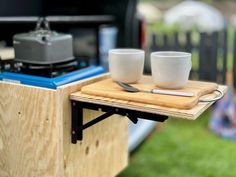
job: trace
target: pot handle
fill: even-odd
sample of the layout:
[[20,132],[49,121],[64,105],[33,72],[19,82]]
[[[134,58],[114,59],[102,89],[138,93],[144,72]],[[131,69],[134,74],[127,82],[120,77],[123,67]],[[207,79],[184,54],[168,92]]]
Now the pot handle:
[[214,91],[219,93],[215,98],[211,99],[199,99],[199,102],[211,102],[216,101],[220,99],[224,96],[224,94],[221,90],[218,89]]
[[39,17],[38,22],[37,20],[35,31],[41,30],[42,29],[50,31],[50,28],[49,23],[45,17]]

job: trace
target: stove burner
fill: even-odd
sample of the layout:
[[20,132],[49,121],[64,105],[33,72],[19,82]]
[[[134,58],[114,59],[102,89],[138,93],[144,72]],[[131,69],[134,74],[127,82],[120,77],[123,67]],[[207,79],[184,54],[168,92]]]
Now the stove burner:
[[21,63],[23,64],[21,68],[21,73],[34,75],[46,77],[52,78],[57,76],[62,75],[80,68],[77,60],[73,60],[73,61],[66,62],[54,64],[50,64],[46,65],[37,64]]
[[20,73],[32,75],[45,77],[52,78],[63,75],[69,72],[87,67],[89,64],[77,59],[75,59],[70,61],[52,64],[35,64],[25,63],[13,60],[5,61],[0,61],[0,72],[3,71]]

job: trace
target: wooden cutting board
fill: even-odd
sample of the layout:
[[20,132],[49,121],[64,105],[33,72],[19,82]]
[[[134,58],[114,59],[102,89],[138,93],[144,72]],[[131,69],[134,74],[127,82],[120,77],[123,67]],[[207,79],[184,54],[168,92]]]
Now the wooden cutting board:
[[[107,98],[113,98],[122,100],[138,102],[150,104],[155,105],[175,108],[182,109],[190,109],[194,107],[198,102],[199,98],[204,95],[214,92],[218,87],[216,83],[197,81],[188,81],[188,82],[185,88],[176,90],[176,91],[193,92],[195,96],[191,97],[185,97],[169,95],[165,95],[139,92],[133,93],[124,91],[124,90],[109,78],[86,86],[82,87],[81,92],[84,94],[100,96]],[[143,76],[141,80],[137,83],[131,85],[144,90],[150,90],[154,88],[158,88],[152,81],[151,76]]]

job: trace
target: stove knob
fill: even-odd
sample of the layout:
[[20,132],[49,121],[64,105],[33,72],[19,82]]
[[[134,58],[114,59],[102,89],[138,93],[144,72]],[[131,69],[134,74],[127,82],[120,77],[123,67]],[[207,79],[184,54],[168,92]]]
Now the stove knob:
[[47,42],[47,37],[46,36],[42,36],[42,38],[41,38],[43,42]]

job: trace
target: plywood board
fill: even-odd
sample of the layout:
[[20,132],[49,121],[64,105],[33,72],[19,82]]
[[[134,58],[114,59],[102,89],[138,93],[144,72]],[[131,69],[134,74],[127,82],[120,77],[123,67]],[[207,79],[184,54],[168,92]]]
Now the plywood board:
[[[101,96],[90,95],[81,93],[80,89],[79,91],[71,94],[70,98],[73,100],[81,101],[86,102],[99,104],[104,105],[117,107],[146,112],[163,115],[170,116],[172,117],[185,119],[194,120],[202,114],[207,108],[211,106],[214,102],[210,102],[206,103],[200,102],[190,109],[183,109],[173,108],[155,105],[137,102],[118,99],[113,98],[109,98]],[[217,95],[214,93],[204,96],[205,99],[215,98]],[[224,92],[224,94],[227,90],[227,86],[219,85],[218,89]],[[97,83],[97,80],[93,81]]]
[[[96,80],[98,81],[109,76],[106,74],[101,76],[76,82],[62,86],[56,90],[53,90],[5,82],[0,82],[0,173],[0,177],[94,177],[114,177],[127,166],[128,160],[128,120],[116,115],[84,131],[84,140],[75,144],[71,144],[71,110],[69,96],[72,92],[79,90],[84,84],[88,84]],[[85,122],[94,118],[103,113],[89,110],[84,110],[84,116]]]
[[[211,93],[219,87],[216,83],[196,81],[188,81],[187,85],[182,89],[175,90],[182,92],[191,92],[195,95],[192,97],[188,97],[168,95],[159,94],[155,94],[143,92],[138,92],[132,93],[124,90],[118,85],[109,78],[83,87],[81,90],[82,93],[90,95],[100,96],[108,98],[112,98],[116,99],[136,102],[155,105],[174,108],[184,109],[188,109],[192,108],[197,104],[200,97],[206,94]],[[145,76],[137,83],[131,85],[141,90],[149,90],[157,88],[153,82],[151,76]]]
[[58,97],[56,91],[45,89],[4,82],[0,82],[0,177],[64,177],[63,168],[62,134],[62,125],[58,110]]
[[[69,95],[74,92],[81,89],[82,86],[93,82],[94,78],[97,81],[107,78],[109,76],[106,74],[101,76],[90,79],[85,80],[63,86],[58,89],[60,93],[61,103],[62,103],[61,112],[63,119],[63,132],[64,140],[63,138],[64,154],[64,161],[65,177],[114,177],[122,170],[127,166],[128,162],[128,120],[120,116],[115,115],[85,130],[83,140],[82,142],[78,141],[77,144],[71,144],[71,104],[69,99]],[[102,114],[102,112],[93,111],[85,109],[84,112],[84,119],[85,123],[89,121]]]

